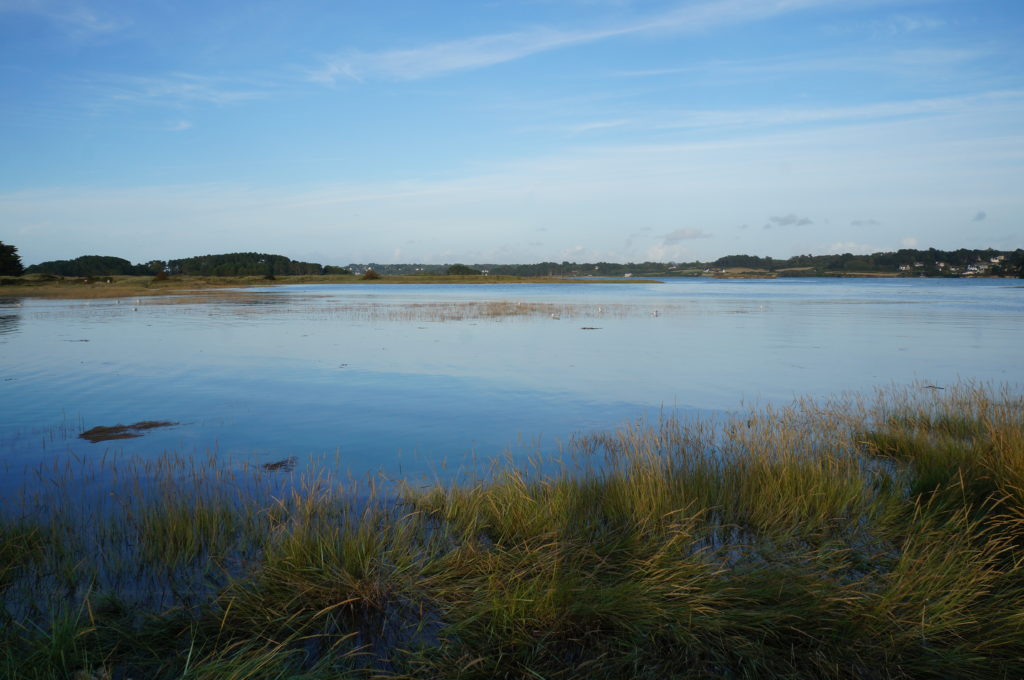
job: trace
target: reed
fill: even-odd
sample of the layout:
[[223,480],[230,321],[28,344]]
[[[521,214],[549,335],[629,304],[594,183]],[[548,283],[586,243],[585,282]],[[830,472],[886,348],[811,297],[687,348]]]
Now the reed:
[[34,678],[512,678],[763,678],[1013,678],[1024,674],[1024,401],[1011,389],[964,384],[939,391],[916,388],[752,411],[724,421],[683,422],[671,416],[573,438],[557,461],[540,456],[524,465],[503,458],[473,477],[432,487],[347,480],[314,465],[288,472],[251,468],[214,457],[75,461],[40,469],[16,504],[5,505],[0,540],[2,614],[0,676]]

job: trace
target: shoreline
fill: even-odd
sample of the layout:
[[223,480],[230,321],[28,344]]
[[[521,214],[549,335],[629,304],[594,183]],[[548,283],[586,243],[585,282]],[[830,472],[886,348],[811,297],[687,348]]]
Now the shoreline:
[[270,287],[294,285],[425,285],[568,284],[661,284],[658,280],[642,278],[595,278],[585,279],[550,277],[488,276],[382,276],[377,279],[365,280],[355,276],[331,275],[309,275],[281,276],[271,280],[257,276],[230,277],[176,276],[161,280],[148,276],[129,276],[120,275],[93,277],[0,277],[0,297],[26,297],[56,299],[109,299],[135,296],[208,295],[258,287]]
[[[249,288],[297,285],[504,285],[513,284],[524,285],[561,284],[570,285],[661,284],[665,282],[656,278],[560,277],[425,275],[397,275],[365,280],[357,276],[339,275],[305,275],[281,276],[271,280],[258,276],[223,277],[181,275],[162,280],[147,276],[58,277],[43,275],[31,275],[20,277],[0,277],[0,297],[58,299],[110,299],[126,297],[143,297],[189,295],[203,296],[244,290]],[[810,279],[898,279],[935,278],[1020,280],[1015,277],[994,276],[946,277],[908,276],[896,273],[854,272],[824,276],[788,276],[773,272],[742,271],[717,274],[662,276],[663,279],[767,280]]]

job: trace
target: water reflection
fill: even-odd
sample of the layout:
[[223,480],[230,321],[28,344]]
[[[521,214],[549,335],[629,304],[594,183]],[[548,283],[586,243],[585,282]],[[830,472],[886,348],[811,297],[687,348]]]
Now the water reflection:
[[0,297],[0,336],[16,332],[19,321],[21,304],[20,299],[7,297]]
[[15,314],[10,314],[0,313],[0,335],[13,333],[17,330],[17,326],[19,322],[19,315]]
[[[963,379],[1018,382],[1023,378],[1017,347],[1024,325],[1024,291],[990,281],[716,281],[692,280],[661,285],[306,286],[170,298],[80,301],[25,300],[22,307],[1,304],[0,400],[0,460],[10,468],[33,464],[57,452],[95,458],[107,450],[149,456],[172,450],[188,456],[215,450],[259,465],[329,454],[355,474],[383,468],[388,475],[442,475],[475,456],[485,458],[512,448],[521,455],[552,451],[573,433],[612,428],[627,420],[671,410],[715,412],[806,395],[822,396],[920,380],[940,385]],[[180,423],[130,440],[92,444],[76,438],[85,429],[147,421]],[[71,419],[83,426],[65,439],[40,434]]]

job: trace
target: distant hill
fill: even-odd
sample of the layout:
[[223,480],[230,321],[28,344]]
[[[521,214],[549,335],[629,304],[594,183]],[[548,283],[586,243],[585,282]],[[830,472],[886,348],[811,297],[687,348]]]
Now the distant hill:
[[[253,275],[266,276],[289,275],[319,275],[325,273],[325,268],[317,263],[295,261],[280,255],[250,252],[196,256],[189,258],[169,260],[166,264],[166,271],[170,274],[202,275],[209,276],[236,276]],[[327,273],[345,273],[341,271],[331,271],[339,268],[329,267]]]
[[241,253],[212,254],[166,261],[155,260],[142,264],[134,264],[120,257],[88,255],[69,260],[59,260],[43,262],[26,268],[25,274],[41,273],[72,277],[85,277],[127,275],[150,275],[160,273],[211,276],[261,276],[296,275],[348,274],[348,269],[292,260],[284,256],[264,253],[243,252]]
[[30,266],[25,269],[25,274],[42,273],[63,276],[78,277],[125,275],[142,275],[154,273],[147,265],[134,265],[129,261],[122,258],[110,256],[87,255],[70,260],[58,260],[44,262]]

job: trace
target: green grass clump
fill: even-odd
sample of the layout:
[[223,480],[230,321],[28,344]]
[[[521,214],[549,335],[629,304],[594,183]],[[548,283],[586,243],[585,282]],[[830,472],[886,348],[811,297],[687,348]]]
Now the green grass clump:
[[0,518],[0,594],[12,580],[17,577],[19,573],[29,567],[41,558],[46,540],[40,527],[24,520],[4,521]]
[[[421,488],[343,483],[324,471],[243,471],[215,459],[103,463],[105,474],[55,467],[39,476],[48,491],[28,492],[0,530],[1,677],[36,678],[682,678],[1014,678],[1024,674],[1024,402],[1015,392],[968,385],[941,391],[913,390],[884,394],[869,403],[854,398],[756,411],[724,421],[683,422],[671,417],[578,437],[569,444],[560,461],[496,462],[492,471],[463,482]],[[74,493],[83,478],[113,486],[108,494]]]

